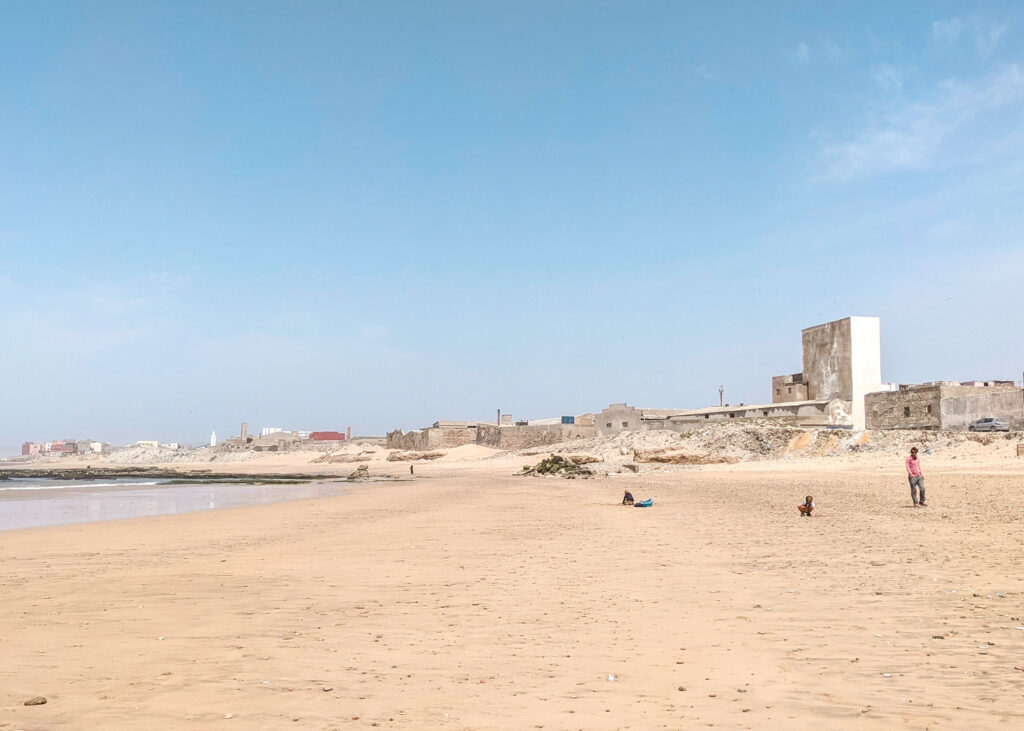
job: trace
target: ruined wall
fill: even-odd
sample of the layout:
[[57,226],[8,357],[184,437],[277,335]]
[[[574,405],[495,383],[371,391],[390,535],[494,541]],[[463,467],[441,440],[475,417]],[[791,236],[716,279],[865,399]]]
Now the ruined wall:
[[942,386],[941,415],[942,429],[967,429],[970,423],[979,418],[993,417],[1008,421],[1011,430],[1024,430],[1024,389],[1018,388],[955,386]]
[[429,433],[430,429],[416,430],[405,434],[401,429],[393,431],[386,434],[386,447],[390,449],[396,449],[412,451],[428,451]]
[[481,425],[478,429],[477,444],[490,447],[510,450],[528,448],[597,436],[597,429],[591,426],[565,425],[524,426],[499,428],[491,425]]
[[494,425],[480,425],[466,428],[441,428],[431,427],[406,433],[396,430],[387,434],[386,448],[410,451],[427,451],[452,448],[466,444],[478,444],[494,448],[512,450],[532,447],[597,436],[597,430],[593,427],[574,425],[556,425],[509,427],[498,427]]
[[596,424],[597,434],[602,436],[615,434],[625,431],[632,431],[639,430],[641,425],[641,411],[634,407],[630,407],[625,403],[612,404],[596,416]]
[[939,386],[903,389],[896,391],[870,393],[865,396],[864,401],[867,429],[943,429],[941,414],[941,391]]

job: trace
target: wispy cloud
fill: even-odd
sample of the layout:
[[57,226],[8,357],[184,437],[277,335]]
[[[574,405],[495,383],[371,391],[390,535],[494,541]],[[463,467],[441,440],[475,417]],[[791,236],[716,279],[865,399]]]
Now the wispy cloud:
[[945,20],[932,22],[932,34],[934,39],[947,44],[951,44],[957,40],[964,25],[962,20],[958,17]]
[[1016,123],[1007,128],[1005,120],[1016,118],[1012,115],[994,115],[1006,107],[1024,101],[1024,74],[1018,66],[1012,65],[989,77],[968,82],[952,79],[941,82],[927,96],[912,100],[900,98],[863,129],[844,142],[827,146],[822,150],[823,172],[820,179],[831,181],[861,180],[896,172],[929,169],[968,159],[977,160],[978,145],[960,137],[969,124],[982,118],[988,123],[984,131],[986,142],[995,138],[1017,139]]
[[698,75],[706,79],[710,80],[714,80],[716,77],[710,71],[707,63],[703,63],[697,67],[696,66],[695,73]]
[[805,63],[805,64],[809,62],[810,55],[809,48],[805,42],[801,41],[797,46],[794,52],[794,56],[798,62]]
[[881,64],[874,66],[871,70],[871,75],[877,85],[887,92],[893,91],[898,92],[902,90],[904,75],[903,70],[895,66],[888,64]]
[[990,25],[987,30],[979,29],[976,34],[976,45],[979,56],[983,59],[987,59],[1000,43],[1008,28],[1008,23]]

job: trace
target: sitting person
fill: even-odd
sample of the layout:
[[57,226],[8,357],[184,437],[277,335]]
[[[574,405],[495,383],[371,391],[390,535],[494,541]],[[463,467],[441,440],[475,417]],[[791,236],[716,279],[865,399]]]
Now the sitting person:
[[624,506],[630,506],[634,505],[634,498],[631,493],[627,490],[625,493],[621,504]]
[[802,517],[813,517],[812,513],[815,508],[815,504],[812,496],[807,495],[803,504],[798,505],[798,508]]

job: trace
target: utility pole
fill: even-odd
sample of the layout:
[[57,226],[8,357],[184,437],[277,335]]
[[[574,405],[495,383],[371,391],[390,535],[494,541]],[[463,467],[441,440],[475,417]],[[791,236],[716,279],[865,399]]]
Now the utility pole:
[[724,405],[724,386],[720,385],[718,391],[719,389],[720,401],[720,407]]

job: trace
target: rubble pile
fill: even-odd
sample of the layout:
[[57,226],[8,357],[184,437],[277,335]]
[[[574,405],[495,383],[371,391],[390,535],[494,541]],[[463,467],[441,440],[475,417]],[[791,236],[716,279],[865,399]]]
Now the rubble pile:
[[[524,465],[521,475],[552,475],[572,479],[579,477],[585,478],[593,476],[593,472],[572,459],[553,454],[535,465]],[[593,458],[584,458],[591,462]]]
[[951,450],[964,455],[1002,445],[1011,451],[1021,435],[1013,433],[975,433],[960,431],[892,430],[853,431],[825,428],[811,429],[747,422],[743,424],[716,424],[681,433],[669,431],[624,432],[616,435],[568,442],[549,446],[543,450],[522,450],[521,455],[549,453],[577,460],[582,456],[594,461],[589,468],[596,473],[632,471],[639,466],[654,468],[666,465],[692,465],[723,464],[754,461],[827,457],[847,457],[853,459],[861,452],[904,457],[912,445],[929,454]]

